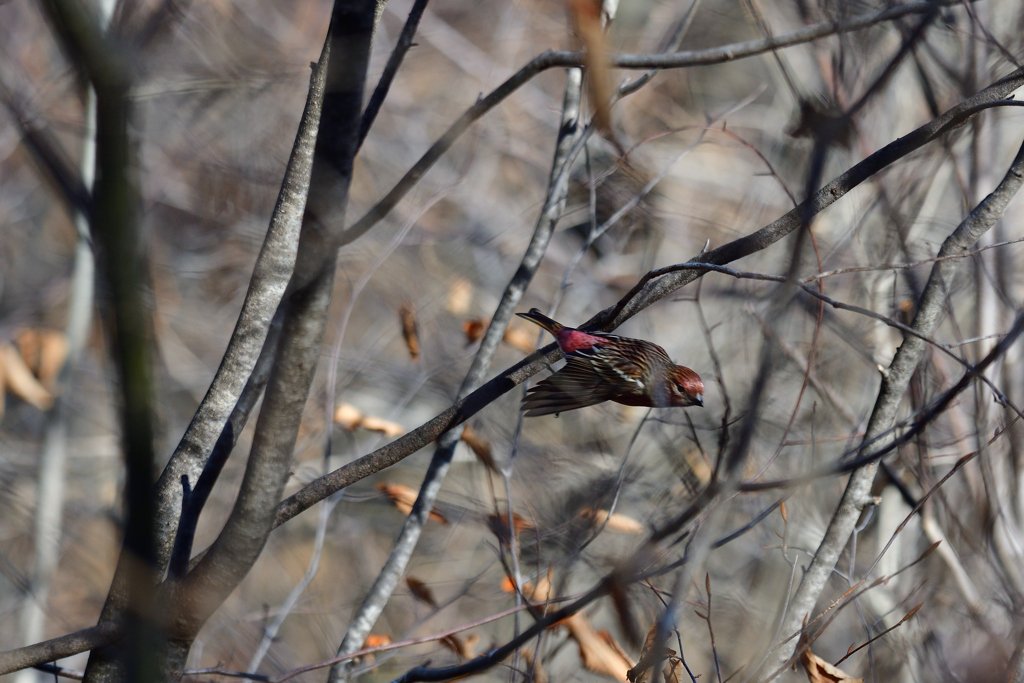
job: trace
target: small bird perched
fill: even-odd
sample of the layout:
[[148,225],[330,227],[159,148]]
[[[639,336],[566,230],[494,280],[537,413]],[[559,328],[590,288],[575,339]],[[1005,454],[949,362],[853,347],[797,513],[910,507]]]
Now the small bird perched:
[[517,315],[538,325],[553,335],[565,357],[567,365],[528,390],[521,407],[526,416],[539,416],[571,410],[609,401],[631,406],[666,407],[703,406],[703,382],[694,370],[673,363],[663,348],[651,342],[602,333],[589,333],[563,326],[535,309]]

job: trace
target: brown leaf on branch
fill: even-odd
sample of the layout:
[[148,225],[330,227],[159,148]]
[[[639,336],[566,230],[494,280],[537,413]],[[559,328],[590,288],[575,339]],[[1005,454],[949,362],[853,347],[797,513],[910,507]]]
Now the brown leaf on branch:
[[627,533],[640,534],[644,533],[645,527],[638,521],[628,516],[617,513],[613,513],[609,515],[608,511],[586,508],[581,512],[581,516],[591,517],[595,526],[600,527],[604,525],[607,530],[619,531]]
[[406,581],[407,585],[414,596],[422,602],[434,608],[437,608],[437,604],[432,592],[424,582],[412,577],[407,577]]
[[[864,679],[851,676],[814,654],[807,645],[800,657],[808,676],[810,683],[863,683]],[[806,635],[802,643],[806,643]]]
[[632,667],[632,662],[610,634],[604,631],[600,632],[595,631],[583,613],[579,612],[561,622],[569,631],[570,637],[577,642],[583,667],[589,671],[628,683],[627,673]]
[[402,328],[402,334],[410,354],[411,359],[414,361],[418,360],[420,356],[420,346],[418,336],[418,331],[415,311],[411,303],[405,303],[400,307],[399,312]]
[[353,431],[359,428],[383,433],[391,439],[404,433],[404,428],[397,423],[373,416],[365,414],[350,404],[343,403],[337,406],[334,415],[334,422],[349,431]]
[[450,634],[440,640],[441,644],[447,647],[457,654],[461,659],[465,660],[472,659],[475,655],[475,648],[480,640],[480,636],[475,634],[463,638],[455,634]]
[[532,650],[523,650],[521,654],[523,659],[522,672],[528,683],[548,683],[549,679],[540,661],[535,658]]
[[[396,508],[404,514],[407,515],[411,512],[418,495],[416,490],[407,486],[395,484],[381,484],[376,487],[385,494]],[[429,518],[447,526],[448,520],[434,508],[429,514]]]
[[[650,627],[642,649],[640,660],[635,667],[631,668],[627,673],[627,679],[633,683],[649,683],[655,662],[650,661],[654,656],[653,649],[657,636],[657,621]],[[681,679],[681,659],[676,656],[676,652],[670,648],[664,647],[661,656],[665,661],[663,672],[663,680],[667,683],[678,683]]]
[[583,45],[587,82],[591,103],[594,110],[594,119],[599,131],[613,140],[611,121],[610,104],[613,93],[612,80],[608,55],[605,28],[602,21],[600,0],[567,0],[568,7],[576,33]]
[[462,327],[466,340],[467,347],[480,339],[485,331],[487,322],[480,318],[466,320],[462,323]]
[[12,344],[5,344],[0,347],[0,363],[3,367],[2,377],[5,388],[39,410],[48,410],[53,404],[54,397],[35,377],[22,356]]
[[366,649],[380,647],[391,644],[393,642],[391,637],[385,634],[375,634],[371,633],[366,638],[361,649]]
[[[383,634],[376,634],[370,633],[365,639],[360,649],[369,649],[389,645],[393,642],[390,636]],[[364,666],[369,665],[375,661],[375,655],[371,653],[357,658],[354,660]]]
[[[530,330],[515,323],[510,323],[503,334],[503,340],[515,348],[525,353],[533,353],[536,347],[536,335]],[[482,337],[490,321],[481,317],[464,321],[462,326],[467,346],[473,344]]]
[[56,380],[63,366],[68,354],[68,344],[66,336],[59,331],[39,328],[30,328],[21,331],[18,335],[15,342],[21,355],[29,369],[46,389],[52,392],[55,388]]
[[460,439],[467,444],[481,462],[491,470],[495,472],[499,471],[493,459],[490,443],[478,434],[468,424],[465,425]]
[[[530,601],[538,604],[547,602],[551,599],[553,570],[550,566],[547,573],[534,582],[524,582],[522,589],[522,594]],[[501,587],[502,591],[510,593],[515,592],[515,583],[513,578],[509,576],[505,576],[502,582]]]

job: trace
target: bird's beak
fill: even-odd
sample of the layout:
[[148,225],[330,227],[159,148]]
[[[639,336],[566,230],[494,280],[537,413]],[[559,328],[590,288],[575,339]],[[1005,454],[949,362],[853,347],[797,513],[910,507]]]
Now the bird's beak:
[[694,398],[697,405],[703,407],[703,396],[701,393],[697,393]]

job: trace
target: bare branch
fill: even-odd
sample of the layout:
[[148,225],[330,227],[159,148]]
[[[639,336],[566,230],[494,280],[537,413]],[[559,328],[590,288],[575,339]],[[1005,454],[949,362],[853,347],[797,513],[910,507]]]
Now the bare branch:
[[[820,212],[872,175],[922,146],[982,110],[999,105],[1009,93],[1024,84],[1024,70],[1018,70],[914,131],[881,149],[828,184],[808,200],[779,219],[756,232],[696,257],[690,261],[722,265],[767,248],[800,226],[804,211]],[[398,439],[315,480],[281,503],[275,525],[282,524],[332,493],[402,460],[474,415],[500,396],[559,358],[561,354],[554,344],[549,344],[490,381],[431,420]],[[701,276],[693,270],[674,272],[672,267],[650,271],[614,306],[599,313],[581,327],[588,330],[611,331],[637,313]]]
[[181,672],[190,646],[199,629],[253,566],[273,526],[275,509],[289,475],[293,448],[309,390],[320,356],[334,281],[336,250],[323,247],[337,242],[337,233],[331,227],[342,222],[351,178],[353,159],[358,146],[358,125],[375,5],[372,0],[355,3],[335,3],[325,55],[332,55],[327,68],[322,121],[323,130],[318,137],[310,183],[310,195],[284,317],[280,348],[270,376],[243,483],[234,507],[218,538],[181,585],[173,590],[171,671]]
[[[517,306],[539,265],[565,205],[571,164],[580,147],[574,144],[580,137],[578,130],[582,81],[580,69],[569,69],[567,75],[561,124],[550,177],[548,195],[533,234],[519,267],[506,288],[459,391],[458,398],[462,399],[479,387],[487,373],[494,355]],[[353,619],[337,653],[340,657],[359,649],[385,606],[407,565],[447,472],[461,435],[461,429],[453,429],[442,437],[431,461],[415,504],[388,559]],[[334,683],[346,680],[351,669],[351,659],[332,666],[329,680]]]
[[[810,566],[804,575],[787,610],[781,633],[787,634],[799,631],[805,615],[810,614],[852,532],[861,510],[868,500],[878,461],[874,460],[852,474],[845,492]],[[1001,218],[1007,206],[1024,181],[1024,146],[1022,146],[1008,172],[994,191],[986,197],[947,239],[939,250],[939,258],[965,252],[973,248],[978,239]],[[892,428],[898,409],[911,378],[925,351],[925,342],[916,336],[907,336],[882,379],[882,384],[862,443],[872,443]],[[930,335],[938,323],[951,285],[963,262],[955,259],[935,262],[911,326],[920,333]],[[769,680],[790,657],[787,649],[778,647],[762,671],[762,680]]]
[[[667,69],[724,63],[812,41],[826,36],[863,29],[885,21],[889,21],[911,14],[917,14],[934,11],[935,2],[917,2],[859,16],[846,21],[825,21],[783,36],[734,44],[703,50],[678,52],[660,55],[617,55],[610,59],[611,66],[628,69]],[[346,243],[357,239],[390,212],[419,181],[433,165],[472,124],[539,73],[557,67],[581,67],[585,65],[583,53],[560,51],[547,51],[533,59],[493,91],[466,110],[377,204],[346,230]],[[623,94],[631,92],[650,79],[645,76],[621,89]],[[942,0],[941,4],[953,4],[960,0]]]

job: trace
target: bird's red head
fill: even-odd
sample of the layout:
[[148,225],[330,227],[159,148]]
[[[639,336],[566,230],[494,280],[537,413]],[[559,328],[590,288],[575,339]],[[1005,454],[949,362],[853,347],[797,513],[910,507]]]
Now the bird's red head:
[[697,373],[686,367],[676,365],[669,372],[669,386],[671,406],[703,406],[704,384]]

